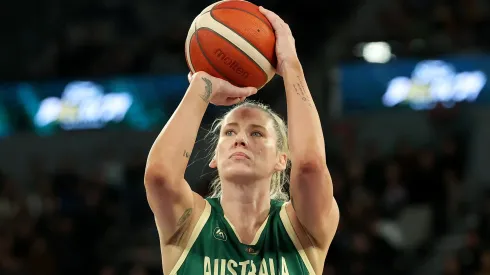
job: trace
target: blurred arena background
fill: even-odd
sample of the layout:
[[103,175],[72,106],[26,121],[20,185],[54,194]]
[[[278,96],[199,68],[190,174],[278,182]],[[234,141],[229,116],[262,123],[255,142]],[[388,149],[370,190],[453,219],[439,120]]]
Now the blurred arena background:
[[[490,2],[486,0],[398,0],[292,1],[262,0],[253,2],[275,11],[290,24],[312,93],[320,113],[326,138],[328,165],[334,178],[335,196],[340,205],[341,223],[328,255],[324,274],[333,275],[409,274],[482,275],[490,274],[490,184],[490,53]],[[4,38],[0,50],[0,275],[120,275],[141,275],[162,274],[158,239],[152,215],[147,204],[142,180],[147,153],[154,139],[179,102],[187,86],[184,41],[192,18],[213,1],[101,0],[41,1],[20,0],[2,2],[0,28]],[[196,191],[206,195],[208,182],[214,175],[207,167],[207,143],[199,138],[186,177]],[[285,101],[281,78],[277,77],[253,99],[260,99],[285,116]],[[204,128],[222,109],[210,108],[204,120]]]

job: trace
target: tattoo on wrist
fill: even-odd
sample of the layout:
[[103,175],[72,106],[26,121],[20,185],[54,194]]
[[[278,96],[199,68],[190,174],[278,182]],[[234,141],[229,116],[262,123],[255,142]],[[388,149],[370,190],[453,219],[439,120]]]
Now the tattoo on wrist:
[[303,82],[300,76],[297,76],[298,80],[298,82],[293,84],[293,86],[297,95],[310,107],[313,107],[312,101],[311,99],[306,92]]
[[199,96],[207,103],[209,103],[210,98],[212,93],[212,82],[208,79],[204,77],[202,77],[202,79],[205,83],[205,90],[202,95]]
[[189,208],[185,210],[183,214],[178,221],[177,224],[178,227],[182,226],[189,218],[192,212],[192,208]]
[[185,158],[189,158],[191,154],[192,153],[185,151],[187,150],[184,150],[183,155]]

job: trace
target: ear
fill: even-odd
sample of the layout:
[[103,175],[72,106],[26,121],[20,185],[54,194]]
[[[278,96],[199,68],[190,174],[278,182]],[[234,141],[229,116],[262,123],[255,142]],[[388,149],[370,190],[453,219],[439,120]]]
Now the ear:
[[217,166],[216,156],[214,157],[213,158],[209,164],[209,167],[214,169],[218,167]]
[[278,161],[276,163],[275,167],[274,167],[276,171],[284,171],[286,169],[287,163],[287,155],[284,153],[280,153],[278,156]]

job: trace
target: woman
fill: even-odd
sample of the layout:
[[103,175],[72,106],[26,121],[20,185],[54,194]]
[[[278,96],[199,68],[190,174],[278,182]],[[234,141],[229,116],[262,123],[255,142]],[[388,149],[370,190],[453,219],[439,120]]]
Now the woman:
[[[207,274],[211,275],[240,274],[322,274],[325,258],[339,221],[338,207],[333,197],[332,183],[326,164],[324,141],[319,116],[310,95],[296,51],[293,37],[287,24],[274,13],[261,7],[260,11],[270,20],[276,35],[277,73],[283,77],[286,91],[289,130],[279,117],[265,106],[244,100],[258,91],[253,88],[238,88],[225,81],[211,76],[203,72],[198,72],[190,76],[190,85],[180,104],[152,146],[147,162],[145,181],[148,200],[155,217],[160,239],[164,274]],[[213,182],[213,195],[206,199],[193,192],[184,178],[184,174],[202,118],[209,103],[226,106],[238,104],[215,124],[214,131],[217,135],[215,152],[209,166],[218,170],[218,179]],[[286,178],[284,172],[290,160],[291,164],[290,187],[291,201],[282,188]]]

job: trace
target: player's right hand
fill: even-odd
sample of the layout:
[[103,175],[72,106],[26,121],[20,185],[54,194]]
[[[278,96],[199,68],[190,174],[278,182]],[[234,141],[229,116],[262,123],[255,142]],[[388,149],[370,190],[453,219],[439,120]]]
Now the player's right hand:
[[227,81],[219,78],[214,77],[205,72],[200,71],[193,74],[189,72],[188,79],[191,84],[194,81],[204,81],[206,85],[206,89],[210,89],[211,93],[208,100],[211,103],[218,106],[230,106],[241,102],[248,97],[257,93],[257,89],[253,87],[247,87],[241,88],[233,85]]

